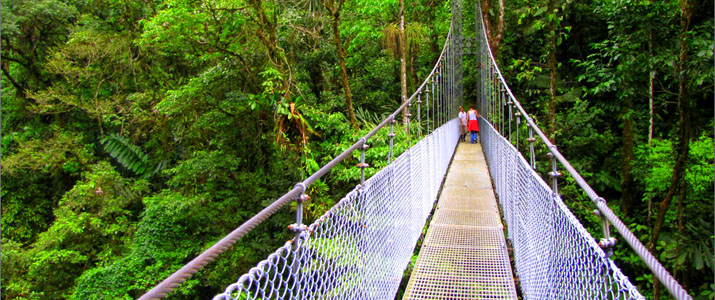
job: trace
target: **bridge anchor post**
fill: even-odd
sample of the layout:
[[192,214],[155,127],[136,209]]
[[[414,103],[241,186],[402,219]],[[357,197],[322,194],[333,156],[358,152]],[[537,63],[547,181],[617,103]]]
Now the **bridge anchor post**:
[[[549,152],[547,155],[552,158],[552,171],[547,174],[552,178],[552,188],[554,195],[554,196],[558,195],[558,177],[562,176],[562,173],[558,172],[557,169],[557,161],[556,157],[553,152]],[[552,149],[556,150],[556,146],[555,145],[551,147],[553,148]]]
[[[614,248],[616,244],[616,239],[610,236],[610,225],[608,221],[604,215],[596,208],[593,213],[601,219],[602,223],[602,229],[604,236],[599,242],[598,244],[603,250],[606,256],[607,257],[611,257],[614,253]],[[607,203],[601,196],[595,200],[600,202]]]
[[291,265],[291,270],[297,289],[296,299],[300,299],[300,294],[301,290],[300,285],[300,271],[301,241],[301,236],[303,232],[307,230],[307,226],[302,223],[303,219],[303,203],[311,198],[305,193],[307,188],[305,184],[301,182],[295,185],[302,188],[302,192],[295,200],[297,205],[296,210],[296,223],[288,226],[288,229],[294,232],[295,234],[293,241],[293,252],[294,258]]
[[530,165],[533,170],[536,170],[535,158],[534,143],[536,140],[533,135],[533,129],[531,125],[531,123],[527,122],[527,126],[529,129],[529,138],[527,139],[529,143],[530,151]]
[[369,165],[365,163],[365,152],[369,147],[365,138],[361,138],[362,143],[361,148],[361,162],[356,166],[361,169],[361,186],[365,185],[364,184],[365,178],[365,168],[369,167]]
[[388,162],[387,160],[388,165],[391,163],[393,152],[394,137],[396,136],[394,132],[394,124],[397,122],[394,120],[394,116],[395,115],[391,116],[391,120],[389,121],[390,127],[390,133],[388,134],[389,140],[389,145]]
[[518,110],[516,113],[515,111],[516,119],[516,148],[518,152],[519,150],[519,131],[521,123],[521,114]]

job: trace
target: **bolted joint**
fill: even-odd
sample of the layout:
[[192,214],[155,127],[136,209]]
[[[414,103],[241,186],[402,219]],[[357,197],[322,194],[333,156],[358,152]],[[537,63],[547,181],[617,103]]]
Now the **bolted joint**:
[[[601,197],[599,197],[594,200],[594,203],[603,203],[605,205],[607,203],[605,199]],[[600,217],[601,217],[600,211],[597,208],[594,212],[594,214]]]
[[[429,88],[428,87],[425,91],[426,94],[429,94],[431,92]],[[431,81],[430,83],[432,83]]]
[[310,200],[310,196],[306,194],[302,194],[297,200],[299,203],[303,203]]
[[602,248],[606,256],[607,257],[611,257],[614,253],[614,248],[617,242],[617,240],[613,237],[609,237],[611,238],[603,238],[599,241],[598,245]]
[[394,138],[396,135],[397,134],[391,133],[387,135],[389,138]]
[[293,232],[296,233],[300,233],[306,231],[308,228],[308,226],[301,224],[293,223],[295,224],[292,224],[288,225],[288,229]]
[[552,171],[548,173],[549,176],[553,178],[562,176],[562,173],[557,171]]
[[391,120],[388,122],[391,124],[395,124],[397,121],[393,118],[395,117],[391,117]]
[[527,141],[531,142],[529,143],[534,143],[536,140],[536,138],[532,137],[528,138]]
[[365,163],[361,163],[363,162],[359,163],[355,166],[362,169],[368,168],[369,166],[369,164]]
[[520,117],[522,115],[518,110],[516,113],[515,111],[515,116]]
[[366,150],[370,148],[370,145],[366,144],[363,144],[362,147],[362,149]]
[[413,115],[412,114],[408,113],[404,115],[408,118],[409,118]]

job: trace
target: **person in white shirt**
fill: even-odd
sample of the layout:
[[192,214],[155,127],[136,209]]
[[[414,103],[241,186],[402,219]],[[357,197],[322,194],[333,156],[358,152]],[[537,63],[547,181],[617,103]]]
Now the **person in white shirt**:
[[458,113],[459,121],[460,137],[460,141],[465,141],[466,143],[466,136],[468,123],[467,122],[467,114],[464,110],[464,106],[459,106],[459,115]]

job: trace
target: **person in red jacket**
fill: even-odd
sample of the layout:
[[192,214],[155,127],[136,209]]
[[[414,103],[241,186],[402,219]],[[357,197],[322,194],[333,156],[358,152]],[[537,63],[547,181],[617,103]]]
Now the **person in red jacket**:
[[467,114],[468,118],[468,130],[470,131],[471,135],[471,143],[479,142],[479,126],[478,122],[479,114],[475,109],[473,105],[471,105],[469,110]]

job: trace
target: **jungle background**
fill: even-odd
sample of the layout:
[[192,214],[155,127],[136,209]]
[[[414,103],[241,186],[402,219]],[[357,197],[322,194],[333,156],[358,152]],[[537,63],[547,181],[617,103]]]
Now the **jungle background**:
[[[138,297],[348,147],[400,104],[401,94],[410,93],[427,75],[437,58],[450,25],[450,2],[437,0],[217,0],[5,0],[1,9],[2,163],[2,299],[132,299]],[[482,6],[493,50],[512,90],[569,160],[689,292],[698,299],[713,299],[714,164],[713,121],[713,0],[483,0],[463,3],[465,36],[474,35],[474,5]],[[170,295],[170,299],[211,298],[291,237],[285,226],[292,222],[295,207],[284,208]],[[356,155],[310,187],[305,217],[310,221],[327,210],[359,181]],[[639,259],[622,241],[613,258],[647,298],[670,298]],[[596,238],[602,235],[590,201],[567,176],[559,183],[564,200]],[[465,104],[474,103],[478,66],[473,56],[465,56]],[[386,164],[387,148],[384,136],[367,152],[368,176]],[[397,154],[408,147],[410,138],[404,130],[397,130]],[[549,167],[544,151],[540,152],[539,170]]]

